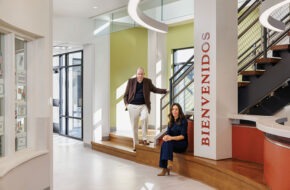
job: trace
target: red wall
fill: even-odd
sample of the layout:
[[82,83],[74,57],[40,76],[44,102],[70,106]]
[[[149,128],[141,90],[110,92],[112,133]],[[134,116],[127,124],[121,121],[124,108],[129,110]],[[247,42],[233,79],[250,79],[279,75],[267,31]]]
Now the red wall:
[[253,127],[245,125],[233,125],[232,130],[232,157],[236,159],[258,163],[263,164],[264,144],[264,136],[263,132],[262,132],[255,127]]
[[264,154],[264,174],[266,181],[267,185],[273,190],[289,190],[290,188],[290,182],[289,178],[290,172],[290,149],[279,146],[272,143],[265,139],[264,142],[265,149]]

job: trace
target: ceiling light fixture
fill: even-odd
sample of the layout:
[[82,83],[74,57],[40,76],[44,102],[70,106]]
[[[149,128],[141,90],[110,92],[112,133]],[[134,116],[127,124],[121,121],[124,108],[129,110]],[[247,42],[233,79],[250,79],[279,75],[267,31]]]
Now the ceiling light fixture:
[[275,31],[280,32],[284,31],[286,26],[285,25],[284,23],[272,17],[271,14],[276,10],[289,3],[290,3],[290,0],[277,0],[273,1],[265,1],[262,3],[259,20],[262,25],[267,28]]
[[138,7],[140,0],[129,0],[128,7],[128,13],[131,18],[137,23],[146,28],[157,32],[163,33],[167,33],[168,31],[168,26],[165,24],[157,21],[145,15]]

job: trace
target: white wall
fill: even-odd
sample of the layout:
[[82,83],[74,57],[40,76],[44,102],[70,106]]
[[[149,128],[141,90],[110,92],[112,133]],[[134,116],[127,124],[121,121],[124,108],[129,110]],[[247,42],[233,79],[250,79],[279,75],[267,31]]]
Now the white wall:
[[[28,147],[33,151],[44,150],[49,152],[41,157],[34,157],[28,161],[21,164],[16,163],[13,169],[5,175],[0,177],[0,189],[14,190],[18,189],[27,190],[36,190],[43,189],[50,186],[52,189],[52,111],[52,107],[49,100],[52,96],[52,8],[52,0],[12,0],[0,0],[0,30],[14,34],[25,39],[32,40],[27,43],[27,61],[28,65],[27,74],[27,115]],[[9,111],[4,113],[7,118],[14,118],[5,124],[5,138],[10,139],[10,141],[5,141],[5,146],[7,151],[5,157],[9,159],[10,164],[16,157],[14,148],[12,141],[15,137],[15,132],[6,129],[15,129],[14,119],[15,115],[13,108],[5,107]],[[10,39],[5,44],[5,49],[12,50],[5,52],[6,64],[13,66],[8,71],[13,73],[5,76],[5,82],[14,81],[14,74],[15,70],[14,65],[14,48],[13,34],[6,34],[5,39]],[[12,105],[15,100],[15,89],[4,87],[8,90],[5,102],[9,101],[7,105]],[[0,165],[6,162],[6,158],[0,158]],[[35,39],[36,35],[41,38]]]
[[92,43],[94,36],[93,37],[93,32],[95,27],[94,22],[92,19],[81,18],[67,17],[54,16],[53,19],[53,41],[77,44],[82,45],[89,43]]
[[95,106],[93,110],[93,140],[99,140],[104,139],[102,140],[108,139],[110,130],[110,34],[107,35],[96,37],[95,44],[95,68],[94,72],[95,86],[94,90],[95,98],[94,96],[95,102]]
[[24,0],[26,1],[20,0],[0,0],[0,18],[6,22],[12,25],[39,35],[42,36],[47,36],[51,31],[51,26],[49,25],[51,22],[51,18],[52,8],[51,4],[52,0]]

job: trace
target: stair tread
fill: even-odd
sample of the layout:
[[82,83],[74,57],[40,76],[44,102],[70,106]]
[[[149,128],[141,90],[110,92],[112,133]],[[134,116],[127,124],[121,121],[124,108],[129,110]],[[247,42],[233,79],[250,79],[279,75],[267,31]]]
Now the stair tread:
[[95,141],[94,143],[105,146],[109,148],[123,151],[132,153],[136,154],[135,153],[133,150],[132,146],[128,146],[120,144],[114,143],[116,142],[106,141]]
[[281,60],[283,60],[279,57],[271,57],[267,58],[262,58],[256,59],[255,63],[256,62],[257,63],[277,63]]
[[238,83],[238,87],[242,87],[246,86],[250,84],[250,81],[239,81]]
[[253,75],[261,75],[266,71],[264,70],[251,70],[249,71],[243,71],[239,74],[244,75],[250,76]]
[[271,46],[271,50],[277,50],[275,51],[280,50],[290,50],[290,44],[283,44],[279,45],[276,45],[272,47]]

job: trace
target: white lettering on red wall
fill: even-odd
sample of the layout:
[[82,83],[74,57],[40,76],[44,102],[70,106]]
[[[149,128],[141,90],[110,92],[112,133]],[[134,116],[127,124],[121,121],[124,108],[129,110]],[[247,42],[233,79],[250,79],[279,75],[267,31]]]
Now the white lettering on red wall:
[[201,145],[204,146],[210,146],[210,106],[209,108],[210,102],[210,59],[209,55],[210,49],[210,45],[209,41],[210,37],[210,32],[205,32],[207,33],[203,33],[201,39],[202,37],[203,42],[201,47],[202,51],[201,68],[201,79],[202,77],[201,86],[201,137],[202,135],[201,141]]

